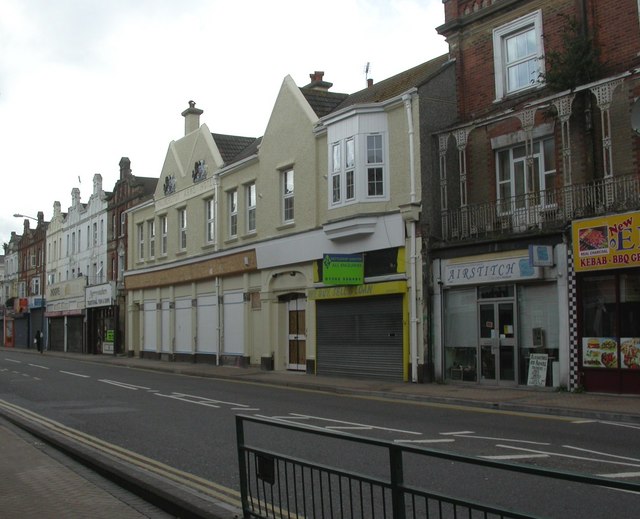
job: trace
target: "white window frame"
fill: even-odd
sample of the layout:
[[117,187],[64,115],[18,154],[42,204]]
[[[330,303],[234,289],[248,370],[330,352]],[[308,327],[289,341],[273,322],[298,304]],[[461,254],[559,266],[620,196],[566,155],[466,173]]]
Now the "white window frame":
[[144,223],[138,223],[137,226],[138,248],[138,260],[143,262],[145,256],[144,243]]
[[149,259],[155,258],[155,220],[152,219],[147,222],[148,235],[149,249]]
[[159,217],[160,221],[161,243],[161,249],[160,254],[164,257],[167,253],[168,227],[168,222],[167,215],[162,215]]
[[[367,189],[366,194],[367,198],[384,198],[387,192],[386,181],[385,148],[384,135],[381,133],[366,134],[366,174],[365,176]],[[372,187],[375,189],[372,194]],[[374,143],[374,147],[369,145]],[[378,172],[381,176],[378,178]]]
[[256,232],[256,215],[257,197],[255,181],[245,186],[246,200],[246,231],[249,235]]
[[179,250],[183,251],[187,249],[187,208],[183,207],[178,209],[178,222],[179,226],[178,241]]
[[[512,209],[518,209],[519,202],[524,207],[526,197],[539,201],[537,205],[548,206],[548,202],[544,196],[544,192],[553,188],[553,181],[557,171],[555,161],[555,141],[553,136],[548,136],[533,141],[534,150],[531,157],[537,167],[537,179],[532,179],[528,170],[525,146],[524,142],[512,147],[496,150],[496,193],[501,214],[510,213]],[[551,153],[554,163],[552,169],[551,164],[546,164],[544,144],[553,145]],[[516,166],[522,167],[522,187],[523,193],[517,193]],[[501,156],[507,158],[509,171],[507,175],[501,175],[502,165]],[[504,205],[500,206],[500,201],[506,200],[517,200],[513,207],[510,202],[503,211]],[[514,159],[514,153],[517,149],[521,153]],[[507,189],[510,196],[502,196]],[[521,201],[514,199],[518,196],[523,196]],[[536,197],[537,193],[541,196]]]
[[205,200],[205,241],[207,244],[211,244],[215,243],[215,203],[214,198],[209,198]]
[[[333,142],[329,147],[329,163],[328,202],[329,208],[335,208],[355,203],[384,201],[389,200],[389,170],[387,161],[388,153],[388,136],[386,131],[382,130],[374,132],[350,135]],[[370,195],[370,172],[379,174],[376,184],[378,191]],[[377,153],[372,157],[369,152],[369,144],[374,138],[378,146],[376,148]]]
[[287,168],[281,172],[281,182],[282,204],[282,219],[285,224],[293,223],[295,215],[294,211],[295,191],[295,173],[293,168]]
[[238,204],[237,189],[233,189],[227,192],[228,212],[229,216],[228,229],[229,237],[233,238],[237,237],[238,233]]
[[[543,83],[540,73],[544,72],[545,68],[544,61],[544,48],[542,18],[542,11],[538,10],[493,30],[493,38],[495,85],[496,102],[508,96],[525,91],[529,89],[540,87]],[[535,32],[536,49],[534,58],[527,57],[519,64],[534,60],[537,66],[536,77],[526,85],[510,89],[508,86],[507,61],[506,42],[509,38],[522,33],[532,28]]]
[[31,295],[36,296],[40,295],[40,278],[38,277],[34,277],[31,281]]

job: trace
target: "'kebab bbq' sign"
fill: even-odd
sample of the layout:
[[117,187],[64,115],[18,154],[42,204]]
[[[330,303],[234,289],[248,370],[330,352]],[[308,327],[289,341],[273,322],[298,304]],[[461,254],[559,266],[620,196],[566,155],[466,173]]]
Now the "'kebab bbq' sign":
[[636,212],[578,221],[572,223],[573,247],[575,266],[575,271],[589,271],[640,266],[640,213]]

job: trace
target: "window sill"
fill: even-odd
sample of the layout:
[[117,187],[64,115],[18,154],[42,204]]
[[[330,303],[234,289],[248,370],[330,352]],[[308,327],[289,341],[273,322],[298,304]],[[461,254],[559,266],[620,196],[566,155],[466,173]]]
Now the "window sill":
[[183,256],[184,256],[188,253],[187,252],[186,250],[181,250],[175,253],[176,257]]
[[288,222],[276,227],[276,231],[277,229],[278,231],[287,229],[295,227],[295,222]]
[[257,232],[256,231],[252,231],[246,233],[241,236],[241,239],[245,240],[254,238],[257,236]]
[[226,240],[224,242],[225,245],[229,244],[233,244],[238,242],[238,238],[237,236],[233,236]]

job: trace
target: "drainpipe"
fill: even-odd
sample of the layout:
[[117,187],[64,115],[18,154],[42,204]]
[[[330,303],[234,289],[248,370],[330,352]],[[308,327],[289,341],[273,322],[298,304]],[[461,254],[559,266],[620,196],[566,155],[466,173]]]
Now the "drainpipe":
[[222,299],[220,296],[220,277],[216,276],[215,280],[217,303],[217,338],[216,365],[219,367],[220,363],[221,343],[223,339],[222,318],[223,315],[222,310]]
[[[409,221],[410,261],[410,327],[409,333],[410,347],[411,371],[411,381],[415,383],[418,381],[418,349],[417,341],[418,333],[417,304],[416,300],[417,296],[417,292],[416,288],[417,284],[416,265],[417,254],[416,221],[412,216]],[[410,201],[412,205],[416,203],[415,180],[415,164],[414,131],[411,95],[406,93],[403,97],[408,123],[410,182]]]

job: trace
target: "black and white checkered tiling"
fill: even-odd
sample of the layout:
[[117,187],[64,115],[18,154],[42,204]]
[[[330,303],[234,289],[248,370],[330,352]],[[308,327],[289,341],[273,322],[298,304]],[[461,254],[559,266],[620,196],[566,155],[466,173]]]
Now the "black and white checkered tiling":
[[578,365],[580,349],[578,343],[577,314],[577,296],[576,277],[574,267],[573,251],[569,247],[567,256],[568,264],[568,273],[569,319],[569,390],[573,391],[577,389],[579,385]]

